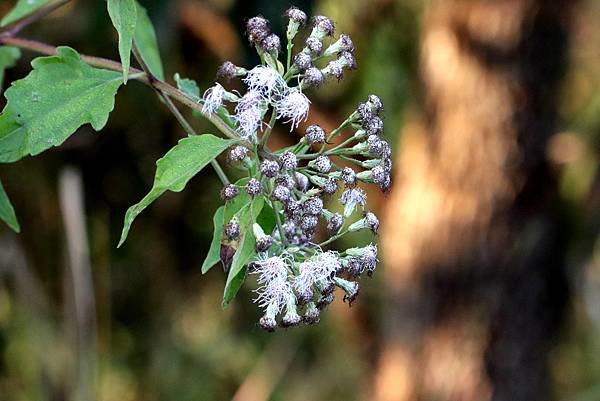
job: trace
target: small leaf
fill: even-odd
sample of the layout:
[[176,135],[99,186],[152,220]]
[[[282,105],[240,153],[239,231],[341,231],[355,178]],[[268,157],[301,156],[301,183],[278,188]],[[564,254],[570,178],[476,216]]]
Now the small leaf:
[[160,80],[164,80],[164,71],[158,45],[155,31],[152,22],[148,16],[146,9],[136,2],[137,10],[137,21],[134,38],[135,44],[142,58],[147,65],[153,75]]
[[16,232],[20,232],[20,227],[15,214],[14,209],[4,189],[1,180],[0,183],[0,219],[4,221],[8,226]]
[[236,141],[223,139],[208,134],[184,138],[163,157],[156,162],[157,168],[152,189],[140,202],[127,210],[121,237],[118,246],[122,245],[127,236],[134,219],[149,205],[167,190],[178,192],[182,191],[189,180],[199,172],[211,161]]
[[93,68],[82,61],[76,51],[68,47],[59,47],[57,56],[35,58],[32,63],[33,69],[26,78],[13,82],[11,86],[4,94],[8,102],[0,117],[0,162],[13,162],[27,155],[36,155],[51,147],[60,145],[81,126],[88,123],[97,131],[104,127],[114,106],[114,98],[121,83],[121,74],[111,71]]
[[3,27],[21,19],[34,12],[49,2],[51,0],[18,0],[14,8],[8,13],[4,17],[0,22],[0,27]]
[[220,261],[220,257],[221,239],[224,222],[223,217],[224,210],[224,206],[220,206],[217,210],[214,215],[213,220],[214,227],[213,236],[209,250],[203,263],[201,270],[202,274],[204,274]]
[[21,55],[20,49],[12,46],[0,46],[0,86],[1,88],[4,78],[4,73],[6,69],[14,66]]
[[226,307],[236,295],[244,280],[248,263],[257,255],[255,250],[256,240],[253,234],[251,227],[256,218],[260,213],[264,205],[264,198],[260,196],[254,199],[240,214],[240,225],[242,233],[239,246],[233,258],[225,287],[222,305]]
[[123,82],[127,83],[132,45],[133,38],[136,32],[137,14],[137,8],[135,0],[108,0],[107,4],[109,16],[114,26],[118,33],[118,41],[119,53],[123,69]]
[[177,72],[174,76],[176,82],[179,90],[180,90],[196,101],[200,101],[200,90],[197,84],[194,80],[186,78],[182,78]]

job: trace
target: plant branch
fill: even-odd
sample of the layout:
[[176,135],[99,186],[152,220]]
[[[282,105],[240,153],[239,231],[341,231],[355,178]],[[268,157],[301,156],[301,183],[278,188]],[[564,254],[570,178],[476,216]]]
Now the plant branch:
[[[144,71],[134,68],[130,68],[129,73],[137,75],[135,79],[159,90],[186,106],[199,112],[214,125],[226,136],[232,139],[241,140],[236,132],[230,127],[220,118],[214,114],[210,114],[202,111],[202,105],[188,95],[164,81],[158,79],[150,80],[146,74],[138,75]],[[58,51],[56,47],[37,41],[8,36],[4,37],[0,36],[0,43],[10,45],[48,55],[56,55]],[[88,64],[92,66],[112,70],[118,72],[122,72],[122,65],[118,62],[102,58],[84,55],[81,55],[81,59]],[[247,146],[250,146],[247,141],[240,141]]]
[[9,36],[13,36],[20,32],[24,28],[49,14],[55,10],[68,3],[71,0],[57,0],[41,7],[32,13],[18,20],[13,22],[2,28],[0,32],[0,37]]
[[[163,92],[152,85],[152,87],[160,98],[164,101],[167,107],[171,112],[187,134],[189,136],[195,136],[197,134],[193,128],[177,108],[170,98]],[[135,44],[132,49],[134,56],[146,74],[150,83],[155,82],[156,78],[151,72],[149,67],[139,52],[139,50]],[[216,159],[212,159],[210,163],[214,169],[224,186],[230,184],[230,181]]]

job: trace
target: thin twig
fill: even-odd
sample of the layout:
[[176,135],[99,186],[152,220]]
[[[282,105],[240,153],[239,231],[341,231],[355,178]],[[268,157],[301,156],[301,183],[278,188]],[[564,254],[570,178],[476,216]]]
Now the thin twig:
[[0,36],[13,36],[20,32],[24,28],[49,14],[55,10],[68,3],[71,0],[57,0],[41,7],[34,12],[18,20],[11,23],[4,27],[0,31]]
[[[171,112],[187,134],[189,136],[195,136],[197,134],[193,128],[177,108],[170,98],[163,92],[158,89],[154,86],[152,86],[157,94],[165,103],[167,107]],[[157,78],[151,72],[149,67],[142,57],[136,45],[133,45],[133,54],[146,74],[150,82],[154,82]],[[212,159],[210,163],[214,169],[224,186],[230,184],[230,181],[216,159]]]

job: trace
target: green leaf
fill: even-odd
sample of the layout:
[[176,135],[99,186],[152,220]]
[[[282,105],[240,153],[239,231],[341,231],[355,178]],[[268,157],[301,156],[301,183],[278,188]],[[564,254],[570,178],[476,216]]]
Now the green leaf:
[[142,211],[167,190],[178,192],[182,191],[189,180],[199,172],[211,161],[236,141],[223,139],[209,134],[183,138],[162,158],[156,162],[157,168],[152,189],[139,203],[129,208],[126,213],[121,238],[118,245],[120,247],[126,239],[133,221]]
[[256,241],[251,227],[257,217],[260,213],[264,205],[264,197],[258,196],[240,212],[240,227],[242,232],[239,246],[233,258],[225,287],[222,305],[226,307],[236,295],[244,280],[247,268],[247,264],[257,255],[255,249]]
[[152,22],[148,16],[146,9],[136,2],[137,10],[137,21],[134,38],[135,44],[142,58],[154,76],[160,80],[164,80],[164,71],[161,59],[155,31]]
[[0,22],[0,26],[3,27],[21,19],[32,13],[46,4],[51,0],[18,0],[14,8],[7,14],[4,17]]
[[223,215],[225,207],[221,205],[217,210],[214,215],[213,220],[214,227],[213,236],[209,250],[203,263],[201,270],[202,274],[204,274],[220,261],[220,252],[222,232],[224,223]]
[[1,180],[0,183],[0,219],[4,221],[8,226],[16,232],[20,232],[20,227],[15,214],[14,209],[4,189]]
[[[244,207],[251,203],[252,199],[243,189],[234,199],[227,202],[224,207],[224,215],[223,217],[224,223],[229,223],[232,218]],[[243,178],[234,183],[236,186],[241,187],[245,186],[249,179],[250,178]]]
[[277,224],[276,221],[275,213],[273,209],[269,204],[265,204],[263,208],[257,218],[256,221],[261,227],[266,234],[270,235],[273,231]]
[[186,78],[182,78],[177,72],[174,76],[176,82],[179,90],[180,90],[196,101],[200,101],[200,90],[197,84],[194,80]]
[[16,61],[20,58],[21,54],[20,49],[12,46],[0,46],[0,85],[1,87],[4,79],[4,75],[5,69],[13,67],[16,63]]
[[123,82],[127,83],[128,74],[130,65],[130,60],[133,38],[136,32],[137,14],[137,8],[135,0],[108,0],[107,5],[110,18],[118,33],[119,38],[118,41],[119,53],[123,69]]
[[114,106],[114,98],[121,83],[121,74],[111,71],[93,68],[82,61],[76,51],[68,47],[58,47],[58,56],[40,57],[32,61],[33,70],[26,78],[13,82],[11,86],[5,93],[8,102],[0,117],[0,162],[13,162],[27,155],[36,155],[51,147],[60,145],[81,126],[89,122],[97,132],[104,127]]

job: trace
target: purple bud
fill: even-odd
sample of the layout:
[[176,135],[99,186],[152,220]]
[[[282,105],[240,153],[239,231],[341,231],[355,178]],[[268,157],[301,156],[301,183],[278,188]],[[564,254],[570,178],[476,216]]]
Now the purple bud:
[[229,201],[233,199],[238,195],[239,191],[237,187],[231,184],[227,184],[229,185],[224,186],[221,191],[221,198],[226,201]]
[[328,223],[327,228],[331,234],[336,234],[339,230],[343,224],[343,218],[341,214],[337,213],[335,213],[330,219]]
[[334,26],[332,22],[328,17],[324,16],[316,16],[314,17],[313,18],[313,23],[314,27],[328,36],[332,36],[334,32]]
[[272,160],[265,160],[260,164],[260,169],[261,173],[267,177],[271,178],[276,176],[279,171],[280,167],[278,163],[276,161]]
[[307,16],[306,13],[295,7],[291,7],[285,12],[285,16],[289,18],[291,20],[301,25],[305,24],[307,20]]
[[259,326],[263,329],[268,332],[274,332],[277,326],[277,324],[274,318],[266,316],[263,316],[259,321]]
[[261,47],[266,51],[270,53],[279,52],[281,47],[281,43],[280,39],[277,35],[273,34],[270,34],[264,38],[261,42]]
[[283,170],[294,170],[297,168],[298,162],[296,155],[292,152],[288,151],[284,153],[279,157],[279,161]]
[[338,184],[336,179],[332,177],[330,177],[322,188],[324,193],[330,195],[334,194],[337,190],[338,188]]
[[281,202],[285,204],[286,203],[290,200],[291,196],[291,194],[290,190],[286,187],[282,185],[278,185],[273,189],[272,198],[276,200]]
[[302,207],[305,214],[313,215],[317,216],[320,215],[323,209],[323,202],[321,198],[315,196],[308,199],[303,202]]
[[316,227],[318,223],[318,219],[316,216],[312,215],[305,215],[302,219],[301,223],[301,227],[304,232],[309,232],[307,233],[313,232]]
[[365,212],[364,214],[364,218],[368,227],[372,232],[376,234],[378,233],[379,225],[380,224],[378,219],[374,213],[370,212]]
[[233,63],[229,61],[225,61],[218,69],[217,72],[217,76],[220,77],[224,78],[228,81],[237,76],[237,68]]
[[248,38],[251,43],[258,44],[270,33],[269,23],[264,17],[260,16],[255,17],[251,18],[247,21],[246,25]]
[[304,71],[311,67],[312,67],[312,60],[311,56],[303,52],[301,52],[296,54],[294,58],[294,64],[300,71]]
[[317,171],[324,174],[329,172],[332,168],[332,164],[330,160],[327,156],[323,155],[319,156],[312,162],[316,170]]
[[302,81],[303,87],[317,87],[321,85],[324,81],[324,76],[320,69],[315,67],[311,67],[306,70]]
[[266,236],[262,236],[256,240],[256,248],[257,252],[265,252],[270,248],[273,243],[273,238],[269,235],[264,235]]
[[246,147],[239,145],[232,148],[229,153],[228,159],[233,162],[237,162],[241,161],[248,155],[249,151]]
[[297,185],[297,187],[300,191],[305,192],[308,190],[309,186],[309,180],[307,176],[301,173],[297,172],[295,174],[295,178]]
[[356,185],[356,174],[354,170],[352,168],[348,167],[344,167],[341,174],[343,180],[346,187],[352,187]]
[[311,125],[307,127],[306,132],[306,139],[309,144],[315,144],[324,143],[326,138],[325,137],[325,133],[323,129],[317,125]]
[[231,223],[226,224],[224,230],[225,235],[227,239],[232,240],[236,239],[240,234],[240,225],[234,222],[229,222]]
[[254,196],[259,195],[262,190],[262,185],[260,181],[255,178],[251,178],[248,182],[245,187],[245,190],[249,195]]

